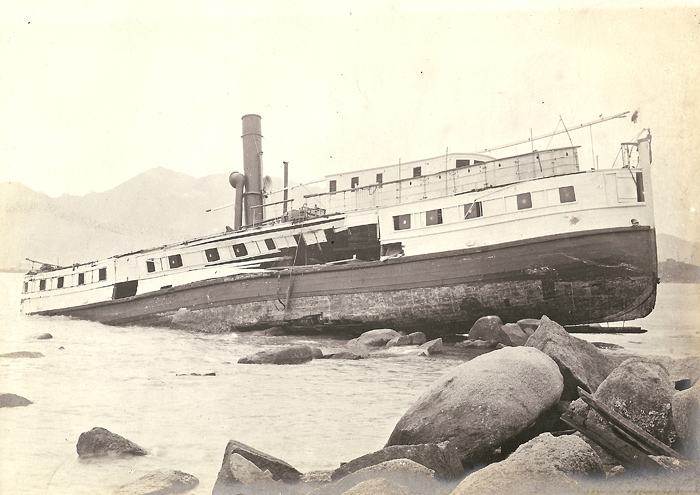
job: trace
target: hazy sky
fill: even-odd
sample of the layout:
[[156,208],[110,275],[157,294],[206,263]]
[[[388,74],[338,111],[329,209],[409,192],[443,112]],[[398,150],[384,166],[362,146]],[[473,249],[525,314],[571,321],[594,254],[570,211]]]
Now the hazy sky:
[[[197,177],[242,169],[241,116],[252,112],[262,116],[265,174],[281,176],[281,161],[290,161],[292,179],[308,183],[326,174],[436,156],[450,151],[476,151],[555,130],[561,118],[568,127],[628,110],[639,110],[639,122],[617,121],[593,127],[594,149],[588,128],[571,134],[574,144],[581,144],[582,168],[589,168],[595,155],[601,167],[611,165],[622,141],[632,140],[645,126],[652,129],[658,230],[690,239],[697,237],[700,182],[700,7],[674,7],[672,2],[615,2],[620,8],[583,7],[556,9],[557,2],[529,2],[529,11],[493,6],[496,2],[291,2],[97,1],[30,2],[4,0],[0,5],[0,182],[17,181],[54,196],[106,190],[150,168],[161,166]],[[554,140],[551,145],[569,144],[565,135]],[[527,152],[529,144],[505,152]],[[535,144],[544,149],[548,140]]]

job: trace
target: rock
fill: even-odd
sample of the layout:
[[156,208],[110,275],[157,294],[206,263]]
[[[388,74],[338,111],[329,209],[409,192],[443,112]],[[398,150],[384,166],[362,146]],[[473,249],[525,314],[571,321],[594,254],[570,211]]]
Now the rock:
[[553,436],[549,433],[543,433],[520,447],[504,461],[492,464],[469,475],[455,489],[451,495],[481,495],[513,493],[519,494],[562,493],[570,493],[576,490],[578,483],[575,477],[586,475],[603,475],[603,469],[599,458],[586,442],[573,435]]
[[456,343],[455,346],[458,347],[474,348],[483,349],[494,349],[499,342],[494,341],[474,340],[469,339],[464,341]]
[[408,495],[409,493],[408,488],[388,480],[385,478],[375,478],[360,483],[342,494],[343,495]]
[[[674,385],[665,369],[658,363],[645,358],[631,358],[622,363],[604,380],[593,395],[596,400],[603,402],[665,444],[670,445],[676,436],[671,413],[671,400],[675,392]],[[600,418],[594,410],[588,414],[589,419],[596,418],[601,424],[606,425],[605,421]]]
[[441,337],[427,342],[420,346],[418,350],[426,351],[428,355],[438,354],[443,352],[443,343]]
[[503,323],[500,317],[496,316],[483,316],[476,321],[469,332],[469,339],[476,340],[499,341],[499,331]]
[[332,481],[332,470],[316,470],[318,471],[313,471],[303,474],[301,478],[301,482],[306,484],[319,483],[328,483]]
[[258,352],[258,353],[240,358],[238,364],[275,364],[279,365],[290,364],[302,364],[310,361],[314,359],[314,351],[309,345],[295,345],[278,349]]
[[43,333],[36,336],[37,341],[38,340],[46,340],[51,339],[54,337],[49,333]]
[[535,333],[528,338],[526,345],[541,350],[556,362],[564,378],[564,391],[562,395],[562,400],[574,400],[578,397],[577,386],[593,394],[615,367],[610,359],[594,346],[588,342],[570,335],[562,326],[543,315],[540,325]]
[[365,358],[361,355],[353,353],[355,352],[346,351],[342,351],[340,352],[334,353],[330,355],[329,356],[330,359],[338,359],[357,360]]
[[212,495],[233,495],[267,493],[275,493],[279,483],[274,480],[269,470],[264,471],[249,460],[237,453],[234,453],[224,459],[225,466],[222,465],[222,472],[225,468],[227,474],[224,480],[221,470],[212,491]]
[[461,463],[454,450],[448,448],[442,444],[421,444],[419,445],[393,445],[369,454],[364,455],[343,464],[332,473],[331,478],[335,481],[361,469],[394,459],[409,459],[434,471],[436,478],[451,479],[461,476],[464,471]]
[[528,337],[534,333],[539,326],[542,320],[536,319],[521,319],[516,322]]
[[524,332],[518,324],[514,323],[509,323],[500,327],[498,340],[505,345],[512,346],[520,346],[524,345],[528,339],[528,335]]
[[363,345],[371,347],[380,347],[386,345],[387,342],[402,335],[394,330],[388,329],[377,329],[362,333],[359,338],[353,339],[349,342],[356,342]]
[[354,354],[362,358],[365,358],[369,356],[369,349],[366,345],[359,343],[355,338],[346,344],[346,351]]
[[122,436],[115,434],[104,428],[96,427],[89,431],[81,433],[76,446],[77,452],[80,457],[119,456],[137,456],[148,455],[145,450]]
[[663,365],[666,369],[672,381],[688,380],[691,385],[697,383],[700,378],[700,356],[689,356],[675,359],[667,356],[654,356],[649,358]]
[[43,357],[43,354],[39,352],[21,351],[13,352],[0,355],[0,358],[38,358]]
[[408,488],[410,487],[409,494],[421,495],[435,493],[435,483],[433,471],[409,459],[394,459],[358,470],[340,479],[334,483],[320,487],[313,491],[308,495],[340,495],[368,480],[379,478],[383,478]]
[[563,379],[555,362],[539,350],[529,347],[510,347],[481,355],[453,369],[434,382],[422,396],[413,404],[396,425],[386,446],[449,442],[449,448],[455,449],[463,463],[476,461],[488,456],[494,449],[532,424],[538,416],[558,402],[563,386]]
[[276,481],[291,482],[298,482],[301,478],[302,474],[289,464],[282,460],[262,452],[237,441],[230,440],[226,447],[221,468],[216,483],[225,485],[240,480],[232,470],[231,457],[235,455],[241,456],[253,464],[262,471],[268,471],[272,479]]
[[319,348],[312,347],[312,355],[313,359],[324,359],[324,355],[322,350]]
[[199,480],[194,476],[180,471],[167,469],[160,469],[141,478],[132,483],[120,487],[115,493],[115,495],[162,495],[182,493],[191,490],[199,484]]
[[271,327],[264,330],[260,331],[261,335],[268,336],[282,336],[286,335],[286,334],[285,330],[281,327]]
[[0,394],[0,408],[5,407],[21,407],[29,405],[33,403],[33,402],[21,396],[16,395],[11,393],[9,394]]
[[400,335],[400,336],[392,338],[392,339],[388,341],[385,345],[385,347],[406,346],[412,344],[410,336],[406,336]]
[[700,383],[697,383],[689,389],[674,394],[672,400],[672,418],[679,438],[686,456],[691,459],[700,460]]
[[410,339],[410,344],[413,345],[420,345],[425,344],[427,340],[425,334],[422,332],[415,332],[408,335]]

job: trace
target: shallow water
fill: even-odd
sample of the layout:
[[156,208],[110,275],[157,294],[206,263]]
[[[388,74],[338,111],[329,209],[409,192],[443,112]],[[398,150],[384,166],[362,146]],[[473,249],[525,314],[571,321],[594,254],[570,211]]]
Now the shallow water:
[[[343,462],[383,447],[398,419],[432,381],[462,361],[458,359],[436,359],[414,356],[415,349],[398,348],[367,360],[353,361],[317,360],[300,366],[237,365],[239,357],[275,346],[306,341],[327,351],[344,346],[345,340],[328,337],[268,337],[257,334],[229,334],[207,335],[167,329],[138,327],[120,328],[61,317],[27,317],[18,313],[21,275],[0,273],[0,354],[17,351],[42,352],[43,358],[0,358],[0,393],[14,393],[34,401],[29,407],[0,408],[0,493],[57,494],[105,494],[158,468],[178,469],[197,476],[201,484],[191,493],[210,494],[218,473],[227,441],[232,438],[287,461],[302,472],[334,468]],[[662,284],[656,311],[645,319],[627,323],[646,327],[650,332],[640,335],[586,335],[587,340],[613,342],[639,354],[691,355],[700,351],[700,326],[695,323],[700,285]],[[149,452],[148,456],[130,459],[78,460],[76,445],[79,434],[98,425],[138,443]],[[36,334],[51,332],[52,340],[36,340]],[[189,373],[213,373],[217,376],[193,376]]]

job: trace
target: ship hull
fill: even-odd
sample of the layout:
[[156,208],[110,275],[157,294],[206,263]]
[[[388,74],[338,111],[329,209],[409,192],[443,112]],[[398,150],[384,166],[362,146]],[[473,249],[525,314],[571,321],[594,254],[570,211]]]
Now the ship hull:
[[658,278],[654,228],[631,227],[562,234],[484,247],[366,262],[356,261],[344,264],[303,266],[200,281],[147,294],[82,306],[42,312],[48,315],[65,315],[117,325],[166,325],[212,332],[261,329],[272,326],[345,328],[360,331],[372,328],[391,327],[407,330],[419,329],[430,334],[446,334],[469,330],[470,324],[483,315],[496,314],[506,321],[547,316],[562,324],[574,324],[628,320],[646,316],[654,308]]

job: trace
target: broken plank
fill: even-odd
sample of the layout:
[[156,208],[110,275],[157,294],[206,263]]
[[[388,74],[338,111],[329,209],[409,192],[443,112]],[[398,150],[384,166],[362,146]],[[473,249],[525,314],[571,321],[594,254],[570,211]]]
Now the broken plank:
[[670,447],[654,437],[637,425],[617,412],[607,405],[598,401],[590,394],[578,386],[579,397],[596,411],[614,427],[620,431],[624,436],[628,437],[636,443],[642,444],[644,450],[648,450],[651,454],[668,456],[678,459],[683,460],[682,456]]
[[569,411],[561,415],[561,420],[571,426],[596,443],[619,462],[626,468],[632,470],[636,470],[641,469],[652,472],[657,472],[663,469],[658,463],[646,455],[646,454],[610,432],[594,424],[586,424],[586,419]]

